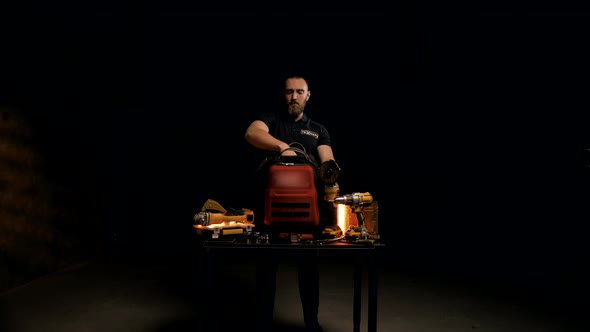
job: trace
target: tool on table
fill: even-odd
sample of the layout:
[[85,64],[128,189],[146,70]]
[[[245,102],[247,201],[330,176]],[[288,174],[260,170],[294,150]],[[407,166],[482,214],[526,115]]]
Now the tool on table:
[[210,231],[212,239],[219,238],[220,235],[241,235],[245,232],[250,232],[254,226],[254,214],[253,210],[244,208],[237,210],[232,208],[226,209],[215,200],[208,199],[202,207],[200,212],[196,213],[193,218],[193,225],[199,235],[203,234],[204,231]]
[[[352,211],[356,214],[358,222],[358,227],[351,227],[347,232],[349,238],[357,238],[357,237],[361,240],[368,240],[368,234],[366,225],[364,221],[364,213],[363,211],[364,207],[370,205],[373,201],[372,195],[368,192],[360,193],[362,192],[355,192],[351,194],[347,194],[335,197],[331,202],[336,205],[339,204],[349,205]],[[360,232],[360,234],[356,233]]]

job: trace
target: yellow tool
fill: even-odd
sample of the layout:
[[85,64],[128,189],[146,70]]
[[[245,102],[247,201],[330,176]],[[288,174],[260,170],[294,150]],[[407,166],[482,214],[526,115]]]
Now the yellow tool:
[[339,196],[333,199],[333,204],[343,204],[350,205],[354,212],[358,212],[356,210],[360,208],[365,205],[369,205],[372,203],[373,199],[372,195],[368,192],[363,193],[355,192],[355,193],[343,195],[344,196]]
[[368,240],[368,232],[364,220],[364,214],[363,210],[364,206],[370,205],[373,201],[372,195],[368,192],[360,193],[362,192],[355,192],[355,193],[338,196],[330,201],[334,204],[341,204],[350,205],[352,212],[356,213],[358,222],[358,226],[349,228],[345,234],[347,239],[355,241],[361,241]]
[[235,225],[236,223],[251,224],[254,222],[254,214],[253,210],[243,208],[240,210],[230,212],[224,208],[216,201],[208,199],[202,207],[200,212],[196,213],[193,218],[194,220],[194,224],[198,226],[210,226]]

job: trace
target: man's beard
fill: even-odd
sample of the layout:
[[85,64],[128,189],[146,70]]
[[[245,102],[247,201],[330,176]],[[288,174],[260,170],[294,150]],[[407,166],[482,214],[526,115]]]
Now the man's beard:
[[301,104],[295,103],[290,103],[288,106],[288,111],[290,115],[294,118],[298,117],[301,113],[303,113],[305,107],[305,103]]

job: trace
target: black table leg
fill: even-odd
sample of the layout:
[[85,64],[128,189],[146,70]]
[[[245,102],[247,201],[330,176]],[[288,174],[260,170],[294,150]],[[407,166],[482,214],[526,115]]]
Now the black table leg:
[[353,320],[354,332],[360,332],[361,312],[361,295],[362,285],[362,270],[363,266],[362,262],[356,261],[354,267],[354,285],[353,308]]
[[378,286],[378,270],[377,265],[371,254],[368,260],[368,332],[377,332],[377,308]]
[[203,275],[195,276],[195,280],[201,280],[204,286],[203,289],[203,293],[205,301],[201,301],[203,317],[203,321],[202,328],[208,332],[213,332],[217,330],[216,327],[218,320],[218,316],[219,314],[216,290],[218,286],[217,282],[217,265],[213,256],[209,249],[205,248],[204,247],[201,258],[202,270]]

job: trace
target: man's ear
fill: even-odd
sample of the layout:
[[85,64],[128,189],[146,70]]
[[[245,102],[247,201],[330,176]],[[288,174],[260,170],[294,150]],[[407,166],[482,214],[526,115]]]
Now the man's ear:
[[309,90],[307,93],[306,101],[308,101],[310,97],[311,92]]

